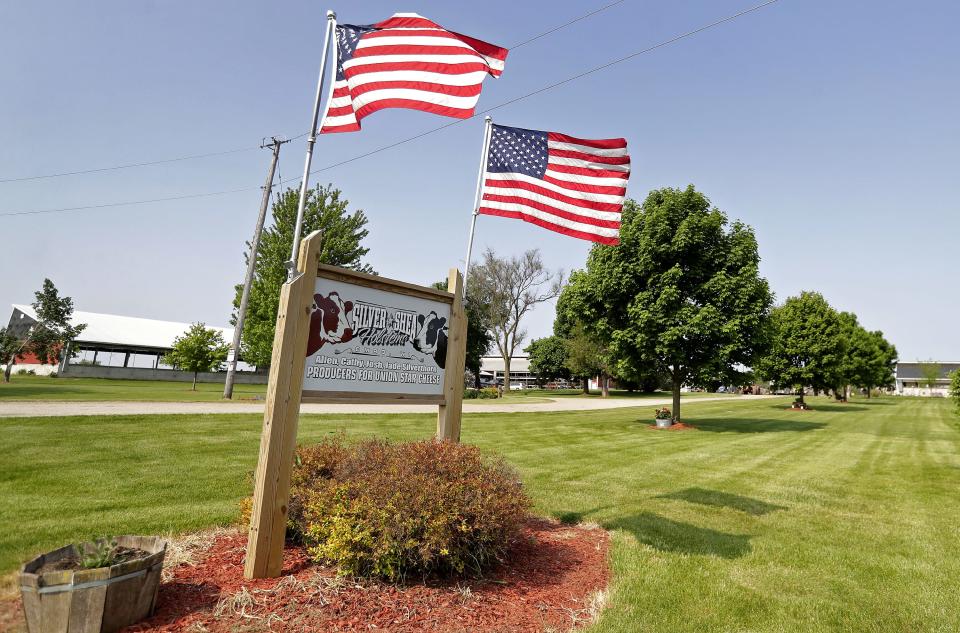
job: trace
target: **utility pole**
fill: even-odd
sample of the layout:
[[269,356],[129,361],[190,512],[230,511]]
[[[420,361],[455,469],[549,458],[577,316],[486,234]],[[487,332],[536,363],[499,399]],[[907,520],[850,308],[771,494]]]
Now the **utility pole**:
[[231,347],[228,353],[228,366],[223,395],[223,399],[232,399],[233,387],[245,316],[247,309],[252,280],[254,275],[259,244],[269,202],[281,145],[290,141],[271,137],[270,143],[262,142],[261,148],[272,147],[272,157],[265,185],[263,187],[263,195],[259,214],[250,249],[245,280],[238,315]]

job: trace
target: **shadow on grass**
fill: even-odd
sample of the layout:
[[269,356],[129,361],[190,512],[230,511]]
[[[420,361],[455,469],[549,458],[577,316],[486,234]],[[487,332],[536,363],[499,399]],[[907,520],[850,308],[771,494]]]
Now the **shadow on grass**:
[[[825,423],[797,420],[770,419],[714,418],[695,420],[691,422],[698,430],[712,432],[748,433],[807,431],[825,428]],[[806,415],[806,412],[798,412],[798,415]]]
[[[861,412],[869,410],[860,403],[856,405],[848,404],[824,404],[814,401],[806,403],[811,407],[811,411],[815,412]],[[773,405],[769,408],[780,410],[790,410],[789,404],[785,405],[781,404],[779,405]],[[810,413],[810,411],[796,411],[797,415]]]
[[604,527],[608,529],[621,529],[634,535],[637,540],[660,551],[699,555],[714,556],[727,559],[733,559],[743,557],[751,551],[750,534],[733,534],[674,521],[652,513],[643,512],[638,514],[605,522]]
[[668,494],[660,495],[655,498],[675,499],[708,506],[731,508],[755,516],[761,516],[779,510],[784,510],[788,507],[773,504],[749,497],[707,489],[693,487]]

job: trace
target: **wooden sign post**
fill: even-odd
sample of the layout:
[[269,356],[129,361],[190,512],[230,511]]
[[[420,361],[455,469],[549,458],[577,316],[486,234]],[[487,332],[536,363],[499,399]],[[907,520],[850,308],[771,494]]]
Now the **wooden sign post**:
[[281,571],[288,510],[290,480],[295,453],[300,402],[438,404],[437,439],[458,442],[460,436],[467,325],[462,299],[462,277],[458,269],[450,269],[447,292],[318,263],[321,235],[316,231],[302,241],[296,275],[281,290],[254,493],[245,570],[246,578],[276,577]]

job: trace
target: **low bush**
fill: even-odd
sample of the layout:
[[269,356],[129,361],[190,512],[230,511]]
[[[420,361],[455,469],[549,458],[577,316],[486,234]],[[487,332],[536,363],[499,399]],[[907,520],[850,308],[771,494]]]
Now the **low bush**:
[[498,390],[494,387],[487,387],[489,388],[478,389],[465,389],[463,397],[466,399],[495,399],[499,397]]
[[484,457],[476,447],[448,442],[427,441],[395,444],[373,439],[349,446],[340,439],[331,439],[317,445],[299,448],[293,473],[289,511],[289,536],[306,545],[314,561],[337,565],[341,573],[403,582],[411,576],[452,575],[476,575],[502,559],[518,537],[530,504],[516,472],[501,459]]

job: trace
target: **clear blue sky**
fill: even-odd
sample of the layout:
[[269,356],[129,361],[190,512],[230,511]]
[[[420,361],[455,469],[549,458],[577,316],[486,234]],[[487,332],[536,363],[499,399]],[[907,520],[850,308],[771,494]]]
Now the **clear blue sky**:
[[[696,185],[721,209],[757,229],[763,270],[780,300],[805,288],[821,291],[835,307],[856,312],[867,328],[884,330],[905,359],[959,359],[957,254],[960,225],[956,189],[960,179],[960,41],[954,33],[960,10],[954,2],[782,0],[766,9],[494,113],[497,122],[592,137],[626,136],[634,161],[628,193],[641,200],[652,187]],[[303,1],[214,3],[176,0],[5,3],[0,20],[1,130],[0,179],[253,146],[270,134],[296,135],[307,130],[327,4]],[[233,285],[243,278],[242,246],[252,231],[260,195],[253,190],[219,197],[68,213],[1,218],[0,304],[30,301],[46,275],[75,300],[77,309],[174,320],[227,324]],[[370,262],[383,275],[426,284],[444,277],[464,256],[483,120],[478,119],[322,174],[370,217]],[[750,0],[675,1],[629,1],[512,52],[501,80],[487,80],[479,107],[487,107],[738,11]],[[226,156],[126,170],[0,185],[0,213],[197,193],[261,185],[269,152],[254,150]],[[607,2],[504,2],[333,2],[342,22],[370,23],[400,11],[416,11],[452,29],[508,47]],[[584,265],[589,245],[512,220],[480,218],[477,245],[511,255],[538,246],[551,266],[570,270]],[[326,165],[453,120],[417,112],[388,110],[365,119],[363,132],[320,138],[314,166]],[[291,179],[302,170],[304,139],[285,145],[280,174]],[[534,337],[550,332],[553,306],[540,308],[527,324]]]

